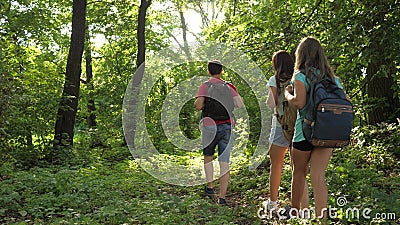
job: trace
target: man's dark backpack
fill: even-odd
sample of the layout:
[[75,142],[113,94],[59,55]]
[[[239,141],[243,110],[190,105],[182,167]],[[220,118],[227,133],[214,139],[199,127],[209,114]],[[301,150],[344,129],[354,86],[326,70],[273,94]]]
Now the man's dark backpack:
[[348,99],[343,89],[339,88],[336,83],[329,78],[323,78],[325,79],[315,81],[311,83],[307,98],[310,98],[308,106],[303,123],[303,133],[305,137],[313,146],[320,147],[342,147],[348,145],[350,141],[350,136],[352,127],[353,113],[353,107],[351,103]]
[[212,83],[208,81],[204,83],[209,87],[207,96],[205,99],[204,107],[202,111],[202,117],[209,117],[215,120],[228,120],[233,117],[233,113],[234,105],[232,93],[228,83],[227,82],[219,83]]

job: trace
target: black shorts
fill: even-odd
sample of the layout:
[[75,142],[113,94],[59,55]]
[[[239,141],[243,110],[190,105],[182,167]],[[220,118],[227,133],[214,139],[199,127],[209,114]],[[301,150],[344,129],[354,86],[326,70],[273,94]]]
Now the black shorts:
[[293,142],[293,147],[297,149],[297,150],[304,151],[312,151],[314,147],[309,141],[305,140],[298,142]]

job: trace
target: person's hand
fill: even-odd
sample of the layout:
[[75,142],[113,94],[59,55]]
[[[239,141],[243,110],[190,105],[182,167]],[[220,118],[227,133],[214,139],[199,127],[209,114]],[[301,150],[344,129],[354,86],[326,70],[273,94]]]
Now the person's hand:
[[292,85],[288,85],[285,89],[285,91],[286,91],[291,94],[293,95],[293,86]]

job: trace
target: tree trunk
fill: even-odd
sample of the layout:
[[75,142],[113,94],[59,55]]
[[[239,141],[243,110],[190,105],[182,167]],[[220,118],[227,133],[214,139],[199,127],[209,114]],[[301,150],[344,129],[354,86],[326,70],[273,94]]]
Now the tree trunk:
[[87,106],[88,112],[89,112],[89,116],[87,117],[87,121],[89,128],[95,128],[97,125],[95,111],[96,109],[94,100],[94,96],[93,91],[94,93],[94,87],[92,79],[93,78],[92,61],[91,51],[90,38],[88,27],[86,27],[86,43],[85,52],[86,72],[86,83],[88,86],[89,94],[89,98]]
[[[367,48],[368,52],[367,54],[369,63],[367,67],[367,75],[368,81],[367,85],[368,101],[371,108],[368,112],[368,123],[372,125],[383,122],[395,122],[397,117],[399,117],[399,99],[394,90],[396,83],[393,77],[396,73],[396,67],[395,63],[387,50],[388,49],[395,45],[390,37],[395,37],[391,28],[392,24],[384,21],[386,21],[388,11],[384,10],[376,10],[386,8],[381,1],[366,1],[366,9],[373,9],[377,12],[372,19],[365,19],[365,29],[373,31],[369,35],[370,43]],[[376,27],[378,23],[380,28]]]
[[74,129],[79,96],[81,67],[85,36],[86,10],[87,0],[73,0],[72,30],[69,53],[67,61],[65,82],[61,99],[57,114],[57,118],[55,127],[54,146],[55,148],[65,146],[73,146]]
[[[399,104],[399,99],[395,96],[393,88],[395,83],[391,74],[393,70],[389,68],[392,68],[389,61],[388,64],[378,63],[369,63],[367,70],[367,74],[371,77],[367,89],[368,94],[368,98],[371,102],[372,107],[368,114],[368,123],[372,125],[386,121],[395,121],[395,118],[399,118],[399,110],[398,112]],[[385,65],[386,68],[385,71],[379,71],[380,65]]]
[[147,9],[150,5],[152,0],[141,0],[141,4],[139,10],[138,19],[137,34],[138,48],[136,66],[137,64],[137,69],[145,60],[145,35],[146,15]]
[[189,49],[189,47],[187,39],[187,27],[186,22],[183,11],[182,3],[178,1],[175,3],[179,12],[181,25],[183,42],[183,51],[184,51],[186,56],[189,62],[190,60],[191,62],[191,55]]
[[[127,111],[131,112],[135,109],[138,101],[140,86],[144,75],[145,69],[145,64],[144,66],[145,60],[145,36],[146,14],[147,10],[151,3],[151,0],[141,0],[141,4],[139,8],[138,18],[137,20],[138,24],[137,29],[137,34],[138,48],[136,66],[137,64],[137,69],[133,78],[130,94],[133,95],[129,99],[125,106]],[[137,117],[130,121],[131,124],[129,132],[129,136],[132,137],[131,141],[132,145],[130,147],[134,147],[134,140],[136,132],[137,122]],[[126,140],[124,137],[124,144],[126,144]]]

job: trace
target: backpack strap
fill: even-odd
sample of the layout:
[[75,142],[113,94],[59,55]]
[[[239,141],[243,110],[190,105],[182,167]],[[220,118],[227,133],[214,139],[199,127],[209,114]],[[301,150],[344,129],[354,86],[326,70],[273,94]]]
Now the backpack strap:
[[203,83],[209,87],[209,89],[212,85],[212,83],[210,81],[207,81]]
[[[278,122],[284,116],[279,114],[279,110],[282,110],[280,111],[284,112],[284,108],[288,106],[288,103],[284,96],[284,91],[286,86],[290,84],[291,80],[289,78],[288,80],[280,84],[280,87],[276,87],[277,89],[279,88],[280,90],[281,88],[280,93],[277,97],[276,107],[276,111],[274,115],[277,116],[278,120]],[[281,101],[283,102],[280,102]]]
[[[204,82],[204,84],[205,84],[209,87],[210,87],[214,84],[212,82],[208,81]],[[223,81],[223,82],[223,83],[228,85],[232,83],[225,81]]]
[[[206,97],[205,95],[204,107],[203,105],[203,107],[201,115],[201,118],[204,118],[205,117],[206,103],[207,102],[209,98],[208,97],[208,92]],[[209,81],[204,82],[205,86],[206,84],[209,89],[212,85],[213,84]]]
[[306,76],[305,70],[300,71],[305,75],[306,79],[306,83],[308,84],[309,88],[306,93],[306,96],[308,100],[306,105],[307,109],[304,118],[304,122],[308,123],[309,122],[314,122],[315,114],[314,116],[313,110],[314,100],[313,102],[314,96],[314,92],[315,84],[318,83],[318,78],[316,74],[310,68],[309,71],[310,75],[311,73],[311,78]]

